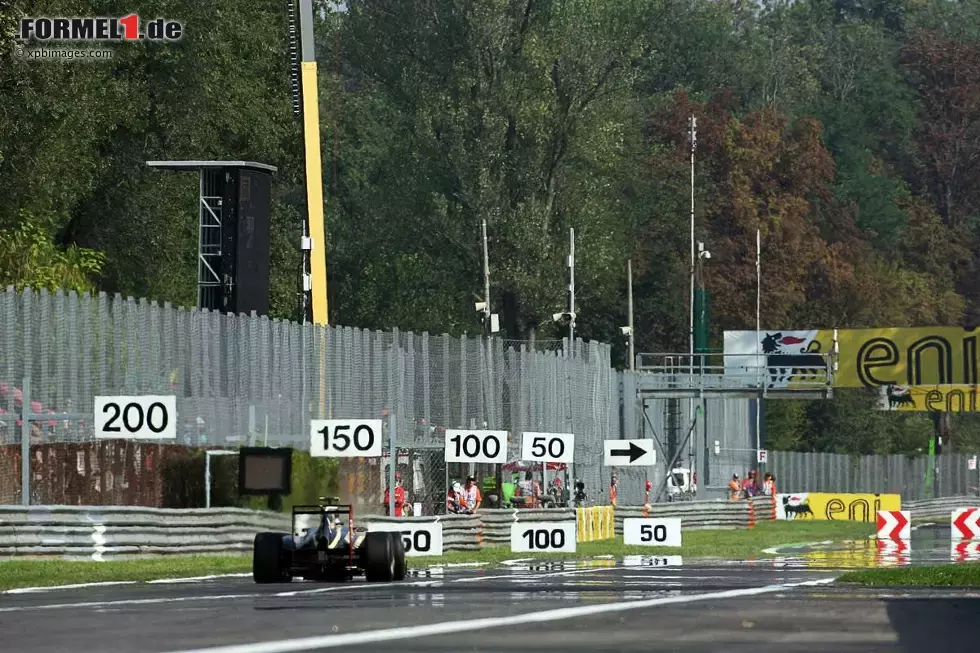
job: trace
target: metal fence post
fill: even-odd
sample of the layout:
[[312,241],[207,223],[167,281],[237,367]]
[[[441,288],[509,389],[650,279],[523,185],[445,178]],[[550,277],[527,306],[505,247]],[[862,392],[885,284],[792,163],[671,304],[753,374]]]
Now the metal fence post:
[[395,517],[395,468],[397,460],[396,443],[396,439],[397,421],[395,411],[389,412],[389,450],[390,460],[388,478],[389,494],[388,507],[388,513],[390,517]]
[[205,453],[205,507],[210,509],[211,505],[211,453],[207,450]]
[[22,384],[22,397],[21,416],[22,420],[21,435],[21,504],[26,507],[30,505],[30,436],[31,430],[29,417],[31,412],[31,398],[30,377],[24,377]]

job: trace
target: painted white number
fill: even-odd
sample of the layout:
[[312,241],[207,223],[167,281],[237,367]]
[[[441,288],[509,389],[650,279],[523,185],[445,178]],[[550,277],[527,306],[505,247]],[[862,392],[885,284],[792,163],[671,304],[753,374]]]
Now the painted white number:
[[682,546],[681,518],[625,518],[623,522],[623,531],[624,543],[628,545],[636,545],[674,547]]
[[382,420],[310,420],[310,455],[317,457],[371,457],[380,456],[382,447],[381,438]]
[[532,454],[537,458],[543,458],[547,455],[549,460],[553,460],[561,458],[564,454],[565,449],[564,442],[558,438],[553,438],[549,440],[542,436],[533,437],[532,444]]
[[546,529],[527,529],[522,533],[522,537],[525,538],[530,549],[559,549],[564,547],[565,543],[565,534],[563,530],[557,529],[548,530]]
[[449,440],[455,445],[455,457],[464,456],[468,458],[475,458],[481,455],[488,458],[494,458],[498,456],[500,452],[500,442],[494,438],[487,438],[482,440],[482,445],[480,438],[474,434],[469,434],[464,437],[458,434]]
[[399,521],[375,522],[368,522],[367,527],[368,532],[376,531],[397,533],[401,537],[404,547],[406,556],[443,556],[443,535],[442,524],[437,522],[409,522]]
[[569,464],[574,462],[574,434],[570,433],[524,432],[522,436],[522,452],[521,459],[526,461],[559,462]]
[[324,449],[334,449],[339,452],[346,451],[353,442],[354,449],[363,453],[369,451],[374,447],[375,435],[370,426],[363,424],[356,426],[352,437],[347,434],[352,425],[344,424],[334,427],[332,446],[330,442],[330,426],[325,426],[318,431],[323,437]]
[[488,431],[446,430],[445,458],[446,462],[466,462],[505,463],[507,458],[507,431]]
[[401,531],[406,553],[413,551],[422,552],[429,552],[432,547],[432,538],[430,532],[423,530],[415,531]]
[[176,437],[176,398],[172,396],[137,396],[133,397],[95,397],[95,428],[97,437],[111,438],[171,439]]
[[646,542],[654,541],[659,542],[664,542],[667,538],[667,533],[666,526],[662,524],[653,525],[645,524],[640,527],[641,537],[641,541]]
[[564,521],[562,522],[516,522],[511,525],[511,552],[532,552],[547,551],[576,552],[576,521]]

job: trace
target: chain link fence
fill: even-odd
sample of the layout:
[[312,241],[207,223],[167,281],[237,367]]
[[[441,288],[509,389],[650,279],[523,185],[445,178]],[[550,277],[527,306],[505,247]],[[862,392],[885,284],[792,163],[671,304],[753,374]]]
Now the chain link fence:
[[[0,296],[0,503],[22,503],[23,454],[29,455],[30,503],[159,505],[158,469],[173,447],[290,446],[307,451],[309,419],[394,417],[398,463],[412,501],[427,513],[444,507],[447,483],[470,472],[497,477],[498,469],[449,469],[442,459],[445,429],[482,427],[510,431],[509,460],[520,459],[519,433],[526,430],[576,433],[575,464],[569,474],[594,489],[602,486],[602,440],[621,437],[619,387],[606,344],[564,341],[560,350],[514,341],[329,327],[187,309],[133,298],[8,290]],[[177,442],[104,442],[94,437],[92,409],[95,395],[176,395],[179,426]],[[340,476],[343,491],[380,507],[386,482],[387,458],[346,462]]]
[[935,456],[931,469],[929,456],[881,455],[852,456],[844,454],[789,452],[770,452],[767,470],[774,474],[780,492],[901,493],[902,502],[934,498],[980,494],[980,471],[968,469],[971,456],[967,454],[944,454]]

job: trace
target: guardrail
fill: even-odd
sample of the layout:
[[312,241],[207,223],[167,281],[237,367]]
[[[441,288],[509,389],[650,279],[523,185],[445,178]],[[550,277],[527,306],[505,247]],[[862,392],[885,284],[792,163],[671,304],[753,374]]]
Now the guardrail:
[[903,503],[902,509],[911,512],[912,522],[916,524],[927,523],[933,523],[948,524],[951,519],[952,511],[958,508],[980,507],[980,497],[974,496],[956,496],[922,500]]
[[29,507],[0,506],[0,557],[35,556],[86,557],[98,560],[105,557],[244,552],[251,550],[255,533],[261,531],[288,531],[290,527],[289,515],[232,508],[202,509],[163,509],[140,507],[101,507],[49,506]]
[[[721,501],[707,501],[679,502],[651,505],[648,512],[650,518],[667,517],[682,517],[682,530],[725,529],[750,528],[752,524],[752,509],[749,501]],[[617,534],[622,534],[622,519],[627,518],[638,518],[644,516],[645,507],[640,506],[617,507],[615,516]]]

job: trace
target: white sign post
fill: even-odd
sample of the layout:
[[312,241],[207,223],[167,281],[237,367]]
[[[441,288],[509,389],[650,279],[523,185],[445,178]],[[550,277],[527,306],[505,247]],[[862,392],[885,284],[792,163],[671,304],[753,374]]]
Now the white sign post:
[[420,556],[443,556],[443,525],[438,522],[419,522],[403,521],[401,522],[372,522],[367,525],[367,531],[396,532],[401,534],[407,556],[411,557]]
[[555,462],[569,464],[573,463],[574,451],[574,434],[567,433],[523,432],[522,437],[522,451],[521,460],[526,461]]
[[634,440],[604,440],[604,466],[656,466],[656,451],[653,439],[636,439]]
[[96,396],[94,403],[94,418],[95,434],[97,438],[155,439],[177,439],[177,420],[176,397],[172,395],[166,396],[144,395],[142,396]]
[[380,457],[382,452],[382,420],[378,419],[365,420],[351,419],[335,419],[331,420],[310,420],[310,457]]
[[678,547],[682,546],[681,518],[625,518],[623,522],[623,528],[624,544],[628,545]]
[[565,521],[563,522],[518,522],[511,525],[511,552],[576,552],[576,521]]
[[494,463],[503,464],[507,462],[508,431],[491,430],[447,430],[445,444],[445,462],[475,463]]

